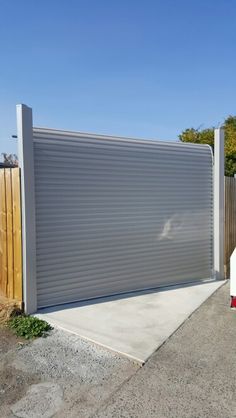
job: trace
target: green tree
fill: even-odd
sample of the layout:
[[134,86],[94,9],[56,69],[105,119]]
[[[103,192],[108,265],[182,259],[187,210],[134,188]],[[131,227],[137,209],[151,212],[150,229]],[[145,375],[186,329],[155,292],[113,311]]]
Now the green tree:
[[11,154],[3,153],[1,154],[3,158],[3,162],[10,165],[18,165],[18,159],[16,154]]
[[[236,172],[236,116],[230,116],[225,119],[223,126],[225,131],[225,176],[233,176]],[[195,129],[193,128],[187,129],[180,134],[179,137],[180,141],[185,142],[189,142],[199,144],[208,144],[212,147],[214,152],[214,126],[213,128],[201,129]]]

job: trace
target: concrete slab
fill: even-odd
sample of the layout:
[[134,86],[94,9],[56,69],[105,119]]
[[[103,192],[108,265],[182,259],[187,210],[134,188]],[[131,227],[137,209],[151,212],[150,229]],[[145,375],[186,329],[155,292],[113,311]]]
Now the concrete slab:
[[202,303],[221,286],[226,282],[224,281],[212,281],[199,284],[189,285],[179,287],[174,286],[155,291],[148,291],[125,295],[94,300],[93,301],[68,304],[57,307],[44,309],[38,312],[37,316],[47,321],[54,326],[71,332],[81,337],[126,356],[140,363],[144,363],[176,330]]

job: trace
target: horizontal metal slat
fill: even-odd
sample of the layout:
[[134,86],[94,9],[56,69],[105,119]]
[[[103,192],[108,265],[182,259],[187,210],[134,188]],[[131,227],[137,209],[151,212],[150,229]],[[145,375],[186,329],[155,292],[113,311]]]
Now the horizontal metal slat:
[[212,256],[212,154],[210,148],[203,146],[193,146],[189,144],[169,144],[152,141],[140,141],[37,129],[34,134],[36,209],[36,233],[38,301],[40,306],[107,294],[169,283],[196,279],[211,274]]
[[50,144],[52,144],[56,141],[61,143],[64,139],[67,145],[69,140],[74,143],[79,144],[81,140],[89,144],[104,144],[108,146],[112,146],[116,144],[123,146],[123,144],[129,144],[133,146],[137,143],[140,147],[155,146],[160,146],[173,149],[177,147],[181,147],[185,149],[194,149],[195,151],[202,150],[209,153],[210,147],[204,144],[195,144],[172,141],[160,141],[155,139],[147,140],[149,139],[134,138],[92,134],[94,133],[84,133],[78,132],[57,130],[53,129],[33,127],[33,134],[34,140],[40,143],[44,140],[49,141]]
[[[143,274],[145,274],[146,266],[135,272],[132,268],[119,270],[119,274],[116,269],[97,273],[86,270],[81,270],[77,273],[64,275],[59,273],[49,279],[50,281],[46,280],[42,285],[42,289],[40,287],[41,282],[38,283],[38,294],[44,294],[45,290],[51,289],[54,293],[61,292],[62,288],[66,294],[67,290],[74,292],[79,291],[80,289],[96,286],[96,285],[108,287],[110,278],[118,285],[120,279],[120,283],[126,282],[128,279],[130,284],[134,283],[138,283],[142,284],[143,280]],[[158,267],[156,266],[149,269],[147,277],[151,275],[157,276],[167,274],[167,276],[175,273],[176,278],[179,276],[179,271],[183,275],[191,270],[195,273],[202,270],[201,265],[199,268],[199,263],[191,263],[185,267],[181,264],[174,266],[169,266],[159,270],[157,274]],[[205,267],[205,271],[210,272],[210,265],[206,264]],[[139,281],[136,279],[139,278]]]

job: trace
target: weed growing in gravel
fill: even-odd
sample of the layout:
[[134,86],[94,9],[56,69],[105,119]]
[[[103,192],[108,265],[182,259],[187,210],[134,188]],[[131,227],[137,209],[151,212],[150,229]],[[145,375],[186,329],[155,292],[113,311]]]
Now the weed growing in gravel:
[[8,322],[8,327],[13,330],[14,333],[18,336],[19,336],[23,337],[27,339],[39,337],[45,337],[52,328],[47,322],[39,319],[35,317],[25,315],[22,315],[11,318]]

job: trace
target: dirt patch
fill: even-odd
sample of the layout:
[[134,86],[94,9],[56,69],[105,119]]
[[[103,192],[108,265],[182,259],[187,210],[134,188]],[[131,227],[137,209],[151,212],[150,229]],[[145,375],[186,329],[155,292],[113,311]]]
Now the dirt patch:
[[3,418],[10,416],[10,405],[20,399],[25,395],[29,386],[39,382],[40,380],[37,375],[15,369],[12,365],[12,361],[17,355],[17,354],[25,345],[29,344],[27,341],[14,335],[7,327],[2,325],[0,328],[0,399],[0,416]]
[[31,375],[21,371],[17,370],[14,367],[8,366],[1,369],[0,393],[0,403],[2,407],[10,404],[15,402],[20,399],[26,392],[29,386],[32,384],[38,383],[40,381],[35,375]]
[[10,350],[20,348],[24,345],[28,343],[27,341],[22,338],[20,338],[13,334],[14,333],[5,326],[6,325],[1,325],[0,328],[0,355],[6,353]]

